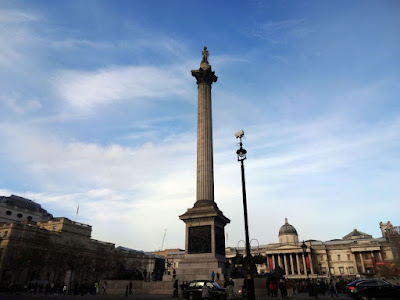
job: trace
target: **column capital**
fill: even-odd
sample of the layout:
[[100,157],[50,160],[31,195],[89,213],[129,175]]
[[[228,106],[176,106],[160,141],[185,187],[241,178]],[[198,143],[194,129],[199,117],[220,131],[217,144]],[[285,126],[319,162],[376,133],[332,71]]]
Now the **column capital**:
[[192,70],[191,72],[193,77],[194,76],[196,78],[197,82],[197,84],[205,83],[210,85],[214,82],[216,82],[218,78],[215,74],[215,72],[211,70],[211,66],[207,67],[209,68],[203,68],[201,67],[197,70]]

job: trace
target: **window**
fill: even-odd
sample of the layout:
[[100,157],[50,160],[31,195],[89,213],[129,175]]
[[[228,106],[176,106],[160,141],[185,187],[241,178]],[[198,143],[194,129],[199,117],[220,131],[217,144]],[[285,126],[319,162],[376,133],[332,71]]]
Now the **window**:
[[13,213],[10,211],[6,211],[6,215],[11,215]]
[[350,254],[347,254],[347,259],[349,262],[351,258]]
[[17,216],[18,218],[22,218],[22,214],[20,213],[18,213]]
[[348,270],[349,270],[349,274],[354,274],[354,268],[353,267],[349,267]]
[[3,237],[3,238],[7,237],[8,231],[5,231]]
[[331,259],[331,255],[328,255],[327,257],[329,262],[330,261],[333,259]]
[[378,287],[379,286],[389,286],[391,285],[387,282],[381,280],[377,280]]
[[28,221],[32,221],[32,216],[28,216],[27,219]]
[[331,267],[330,270],[330,274],[333,275],[335,274],[335,272],[333,267]]
[[338,261],[342,260],[341,259],[341,255],[339,253],[337,256]]
[[344,275],[344,268],[343,267],[339,267],[339,271],[341,275]]
[[361,283],[357,285],[359,286],[378,286],[377,281],[366,281],[365,282],[361,282]]

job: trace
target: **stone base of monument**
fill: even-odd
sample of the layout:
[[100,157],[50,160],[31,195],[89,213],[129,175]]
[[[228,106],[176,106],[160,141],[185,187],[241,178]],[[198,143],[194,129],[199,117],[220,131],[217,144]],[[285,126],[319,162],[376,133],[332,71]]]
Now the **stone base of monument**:
[[224,274],[224,266],[225,258],[221,256],[219,259],[214,254],[208,253],[210,254],[186,254],[184,259],[179,263],[179,267],[177,270],[177,279],[180,281],[205,280],[211,280],[212,272],[214,272],[215,276],[215,280],[217,280],[217,274],[218,272],[220,281],[224,281],[223,272]]

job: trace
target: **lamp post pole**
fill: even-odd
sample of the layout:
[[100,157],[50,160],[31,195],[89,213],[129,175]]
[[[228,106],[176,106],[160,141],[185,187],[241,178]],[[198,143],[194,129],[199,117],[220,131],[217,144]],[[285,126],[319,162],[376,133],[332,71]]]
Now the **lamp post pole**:
[[[303,244],[301,245],[302,251],[303,249],[304,256],[306,260],[306,263],[305,268],[307,276],[307,280],[309,280],[309,277],[307,265],[307,258],[306,256],[307,246],[304,241],[303,239]],[[308,260],[309,262],[309,259]]]
[[247,275],[246,282],[247,294],[248,300],[255,300],[254,280],[253,277],[251,265],[250,242],[249,238],[248,223],[247,204],[245,183],[244,160],[246,159],[246,155],[247,151],[242,147],[242,139],[244,135],[243,129],[234,135],[238,138],[240,138],[240,141],[239,145],[240,147],[237,151],[238,160],[241,164],[241,173],[242,189],[243,207],[244,211],[245,231],[246,250],[247,266]]

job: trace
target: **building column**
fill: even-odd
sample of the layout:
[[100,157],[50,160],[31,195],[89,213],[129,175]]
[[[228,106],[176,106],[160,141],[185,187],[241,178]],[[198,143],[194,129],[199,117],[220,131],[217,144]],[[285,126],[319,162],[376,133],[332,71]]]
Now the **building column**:
[[294,275],[295,272],[294,271],[293,256],[293,254],[291,253],[289,254],[290,260],[290,266],[291,266],[290,270],[291,270],[290,274],[293,275]]
[[303,265],[304,271],[304,275],[307,275],[307,267],[304,252],[302,255]]
[[297,271],[298,275],[301,275],[300,264],[299,257],[299,253],[296,253],[296,259],[297,267]]
[[287,257],[287,254],[283,254],[284,259],[285,273],[287,275],[289,275],[289,271],[288,266],[287,259],[286,255]]
[[351,253],[351,254],[353,258],[354,264],[355,272],[354,276],[355,274],[359,274],[357,264],[355,253],[357,252],[352,253],[354,252]]
[[380,263],[381,262],[383,262],[381,251],[378,251],[378,255]]
[[359,252],[360,256],[361,265],[362,269],[362,273],[365,273],[366,272],[364,263],[362,255],[362,252]]
[[273,270],[275,269],[275,258],[276,260],[275,254],[272,254]]
[[308,253],[310,267],[311,273],[311,275],[314,275],[314,271],[312,261],[311,253],[312,252]]
[[283,269],[283,267],[284,267],[282,263],[282,259],[281,254],[278,254],[278,262],[279,266]]

